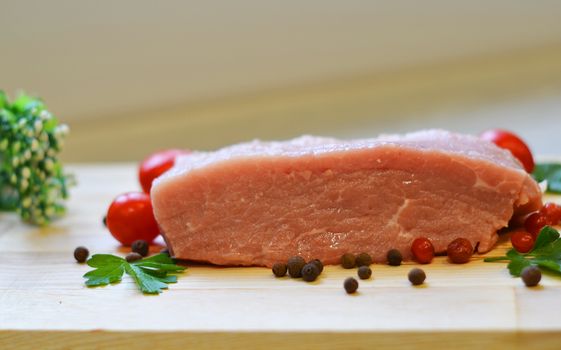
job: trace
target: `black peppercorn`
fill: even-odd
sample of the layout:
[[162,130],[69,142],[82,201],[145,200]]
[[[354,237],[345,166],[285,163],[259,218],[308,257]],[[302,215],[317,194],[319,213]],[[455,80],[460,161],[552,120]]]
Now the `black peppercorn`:
[[275,263],[272,268],[272,271],[276,278],[277,277],[282,277],[286,275],[287,271],[287,265],[283,263]]
[[356,266],[358,267],[365,266],[369,266],[372,264],[372,260],[371,256],[367,253],[360,253],[356,258]]
[[293,278],[297,278],[302,277],[302,269],[306,263],[305,261],[302,257],[298,256],[294,256],[289,259],[287,265],[289,275]]
[[131,248],[132,252],[135,252],[139,254],[144,257],[148,255],[149,250],[149,246],[147,242],[144,240],[137,240],[132,243]]
[[388,251],[387,256],[387,260],[389,265],[393,266],[397,266],[401,265],[402,259],[403,261],[402,255],[399,250],[395,249],[392,249]]
[[345,253],[341,258],[341,264],[343,268],[348,269],[354,268],[356,265],[356,260],[355,255],[354,255],[350,253]]
[[348,278],[344,280],[344,288],[348,294],[350,294],[355,293],[358,288],[359,285],[357,280],[355,278],[351,277]]
[[372,274],[372,270],[367,266],[362,266],[360,267],[359,267],[357,272],[360,279],[368,279],[370,278]]
[[426,276],[425,272],[421,269],[417,268],[414,268],[409,272],[408,277],[409,281],[414,285],[419,285],[425,282]]
[[527,287],[532,287],[538,285],[542,277],[541,272],[538,267],[534,266],[528,266],[523,269],[521,273],[521,277],[523,281]]
[[311,282],[315,280],[316,280],[320,273],[318,268],[317,268],[316,264],[312,263],[307,263],[309,264],[304,265],[301,272],[303,280],[307,282]]
[[89,250],[81,245],[74,250],[74,256],[77,261],[77,262],[82,263],[86,261],[89,256]]
[[142,259],[142,256],[138,253],[134,252],[130,252],[132,253],[127,254],[125,258],[126,261],[130,263],[138,260]]
[[103,217],[102,221],[104,226],[107,227],[107,216],[103,216]]
[[318,269],[319,273],[321,274],[323,270],[324,267],[322,262],[318,259],[314,259],[309,262],[315,264]]

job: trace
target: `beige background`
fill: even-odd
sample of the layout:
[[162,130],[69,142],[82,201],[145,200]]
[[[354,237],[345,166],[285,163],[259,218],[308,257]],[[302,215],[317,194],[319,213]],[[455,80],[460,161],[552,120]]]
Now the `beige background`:
[[209,149],[257,137],[266,139],[291,137],[303,133],[328,134],[342,137],[365,136],[430,127],[440,127],[466,132],[477,132],[496,125],[514,130],[526,138],[537,153],[561,154],[561,142],[557,135],[561,127],[561,2],[510,0],[457,2],[430,0],[420,4],[408,1],[291,1],[275,2],[251,1],[222,2],[162,1],[0,1],[0,87],[13,95],[20,87],[45,99],[52,110],[73,128],[64,157],[70,161],[136,160],[155,149],[169,147]]

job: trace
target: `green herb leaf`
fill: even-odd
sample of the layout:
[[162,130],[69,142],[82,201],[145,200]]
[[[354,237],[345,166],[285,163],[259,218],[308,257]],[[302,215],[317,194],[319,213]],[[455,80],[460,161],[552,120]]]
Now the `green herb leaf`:
[[184,270],[184,267],[173,264],[164,264],[152,262],[136,261],[138,262],[132,263],[140,267],[144,267],[156,269],[168,272],[180,272]]
[[533,248],[533,251],[540,249],[541,249],[552,243],[558,239],[560,235],[558,231],[553,228],[549,226],[544,226],[540,231]]
[[106,285],[110,283],[120,282],[123,274],[125,270],[125,263],[123,262],[121,263],[113,264],[100,267],[85,274],[84,276],[88,280],[84,283],[89,287]]
[[514,249],[510,249],[505,256],[499,257],[492,257],[484,259],[485,262],[509,261],[507,267],[511,275],[515,276],[519,276],[525,267],[533,265],[561,275],[561,241],[559,232],[550,226],[545,226],[540,232],[533,249],[529,252],[525,254],[520,254]]
[[536,164],[535,168],[532,174],[536,181],[540,182],[546,180],[547,180],[547,192],[561,193],[561,163],[543,163],[541,164]]
[[87,261],[87,265],[93,267],[102,267],[110,265],[115,265],[120,264],[126,261],[123,258],[116,256],[108,254],[95,254]]
[[130,263],[127,267],[126,271],[136,282],[138,286],[143,293],[152,294],[156,294],[161,293],[162,289],[167,289],[168,287],[166,283],[161,281],[161,277],[157,277],[152,274],[146,272],[141,268]]
[[160,254],[131,263],[129,263],[121,257],[107,254],[94,254],[87,262],[88,265],[97,269],[88,272],[84,276],[87,280],[86,285],[90,287],[100,286],[121,281],[122,277],[125,272],[132,277],[141,291],[147,294],[158,294],[164,289],[168,288],[167,284],[177,282],[177,276],[170,274],[184,271],[185,267],[174,264],[172,259],[166,254]]
[[511,275],[516,276],[520,276],[523,269],[526,267],[531,265],[530,261],[525,259],[521,256],[515,256],[517,257],[513,257],[507,266]]
[[561,275],[561,264],[560,262],[556,262],[552,260],[546,260],[536,259],[535,262],[538,266],[542,267],[552,272],[560,273]]
[[160,253],[147,258],[142,259],[141,261],[144,262],[152,262],[166,264],[174,264],[174,260],[168,255],[166,254]]

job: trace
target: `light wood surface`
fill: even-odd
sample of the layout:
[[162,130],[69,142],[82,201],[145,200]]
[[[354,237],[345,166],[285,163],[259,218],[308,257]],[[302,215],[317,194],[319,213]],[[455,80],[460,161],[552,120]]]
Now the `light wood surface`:
[[[347,349],[354,348],[435,349],[447,344],[456,349],[487,348],[530,349],[559,349],[561,342],[561,278],[545,275],[539,288],[525,288],[520,279],[510,277],[504,263],[483,263],[480,255],[467,265],[452,265],[443,257],[424,267],[428,281],[423,287],[411,287],[406,276],[413,263],[395,267],[374,264],[372,280],[360,281],[359,293],[347,296],[342,287],[343,279],[357,272],[334,266],[327,267],[318,281],[311,283],[285,278],[276,280],[266,268],[225,268],[206,266],[191,266],[170,289],[158,296],[143,296],[127,275],[120,284],[99,288],[86,288],[82,276],[90,267],[75,262],[71,253],[76,246],[85,245],[94,253],[126,253],[102,226],[101,219],[112,198],[119,193],[138,189],[135,165],[85,165],[69,167],[76,175],[79,184],[72,192],[68,215],[48,228],[38,228],[21,224],[14,215],[0,214],[0,349],[49,348],[162,348],[166,347],[215,349],[238,348]],[[501,254],[509,247],[508,238],[504,237],[491,255]],[[561,202],[561,197],[549,198]]]

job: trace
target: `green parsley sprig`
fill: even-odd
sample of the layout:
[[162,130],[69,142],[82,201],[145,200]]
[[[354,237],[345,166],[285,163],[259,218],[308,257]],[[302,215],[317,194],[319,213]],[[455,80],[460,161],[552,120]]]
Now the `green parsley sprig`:
[[65,212],[64,199],[68,198],[68,188],[73,182],[73,178],[64,173],[62,165],[58,158],[68,131],[67,125],[59,123],[57,119],[48,111],[41,100],[22,94],[11,103],[4,93],[0,90],[0,210],[17,211],[23,220],[32,224],[45,225]]
[[95,269],[86,273],[83,277],[87,279],[85,283],[88,287],[102,286],[110,284],[120,282],[124,273],[130,275],[143,293],[150,294],[157,294],[161,293],[163,289],[168,289],[168,283],[177,283],[177,278],[176,273],[182,272],[187,268],[175,264],[173,260],[166,254],[160,254],[130,263],[120,257],[108,254],[94,254],[86,263]]
[[509,261],[507,267],[511,275],[519,277],[524,268],[532,265],[537,266],[542,269],[552,272],[561,276],[561,241],[559,232],[550,226],[545,226],[540,232],[532,250],[526,254],[522,254],[511,248],[506,254],[506,256],[485,258],[484,262]]
[[561,163],[542,163],[540,164],[536,164],[535,168],[532,174],[536,181],[540,182],[542,181],[547,180],[547,191],[554,193],[561,193]]

